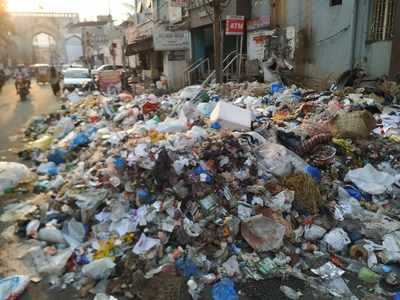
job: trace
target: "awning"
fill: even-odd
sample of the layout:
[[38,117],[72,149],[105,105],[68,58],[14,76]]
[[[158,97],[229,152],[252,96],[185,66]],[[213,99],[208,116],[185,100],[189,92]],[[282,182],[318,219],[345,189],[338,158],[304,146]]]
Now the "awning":
[[130,56],[136,54],[140,53],[138,52],[148,51],[152,49],[153,49],[153,38],[151,37],[149,38],[143,39],[135,41],[135,42],[128,45],[126,51],[126,56]]

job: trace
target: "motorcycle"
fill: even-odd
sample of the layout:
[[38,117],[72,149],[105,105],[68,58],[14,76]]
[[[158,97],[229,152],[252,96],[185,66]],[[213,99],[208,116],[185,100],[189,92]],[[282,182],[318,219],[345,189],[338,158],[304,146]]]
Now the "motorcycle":
[[29,93],[30,87],[30,80],[21,76],[17,76],[16,81],[17,92],[20,97],[20,100],[23,101],[27,100],[27,97]]

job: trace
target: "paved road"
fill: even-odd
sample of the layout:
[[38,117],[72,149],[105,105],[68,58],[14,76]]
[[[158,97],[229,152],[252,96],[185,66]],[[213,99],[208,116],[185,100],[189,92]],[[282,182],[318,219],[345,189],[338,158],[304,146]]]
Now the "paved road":
[[23,102],[20,101],[15,89],[13,82],[9,81],[4,87],[0,95],[0,160],[15,160],[15,155],[8,150],[12,147],[18,146],[19,141],[14,141],[14,137],[19,134],[21,129],[32,117],[52,112],[58,108],[60,101],[53,95],[49,85],[37,85],[34,81],[32,82],[31,99]]

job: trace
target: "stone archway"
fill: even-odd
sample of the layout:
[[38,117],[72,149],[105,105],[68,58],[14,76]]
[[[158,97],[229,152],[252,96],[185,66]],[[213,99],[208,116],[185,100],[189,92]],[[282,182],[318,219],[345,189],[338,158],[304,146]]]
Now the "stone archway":
[[83,57],[83,48],[81,36],[77,34],[73,34],[71,35],[66,37],[64,41],[65,54],[66,61],[65,61],[67,64],[71,64],[78,61],[79,60]]
[[56,39],[50,34],[42,32],[33,36],[32,40],[33,48],[33,55],[32,59],[33,63],[57,64],[58,59],[57,54],[58,56],[57,48]]
[[[37,63],[58,64],[65,60],[64,38],[56,26],[49,27],[49,25],[54,22],[47,24],[42,21],[41,23],[37,23],[32,29],[30,33],[30,40],[32,44],[32,50],[31,48],[32,58],[32,63]],[[52,51],[53,51],[51,59],[48,61],[34,61],[34,55],[35,51],[33,43],[34,38],[42,34],[49,36],[53,39],[54,43]]]
[[55,64],[59,64],[64,63],[66,59],[65,44],[65,38],[68,34],[68,26],[79,21],[79,14],[65,13],[27,12],[23,12],[21,13],[11,13],[11,18],[14,24],[15,30],[15,38],[17,45],[16,59],[17,63],[31,64],[35,62],[33,42],[34,37],[39,34],[44,33],[53,37],[55,41],[55,52],[57,53],[57,57],[54,61]]

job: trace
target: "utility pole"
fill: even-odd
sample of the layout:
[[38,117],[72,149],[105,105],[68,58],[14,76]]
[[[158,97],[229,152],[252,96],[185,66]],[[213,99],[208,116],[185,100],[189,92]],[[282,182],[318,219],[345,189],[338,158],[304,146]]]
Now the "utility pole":
[[214,48],[214,61],[216,78],[216,82],[218,83],[222,83],[222,75],[221,52],[221,19],[222,9],[221,0],[214,0],[213,3],[213,9],[214,15],[213,26]]

